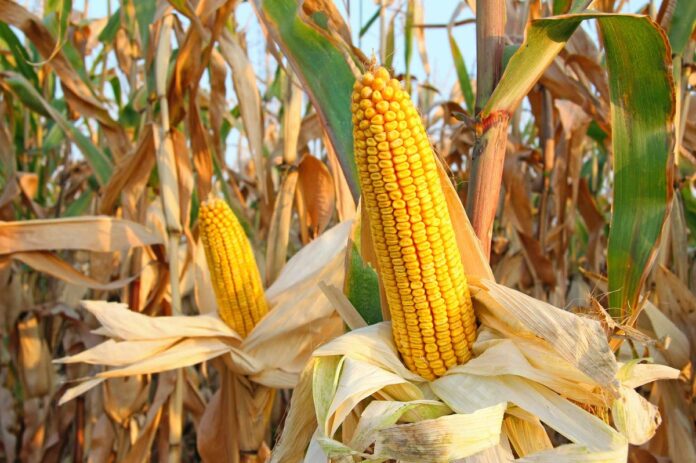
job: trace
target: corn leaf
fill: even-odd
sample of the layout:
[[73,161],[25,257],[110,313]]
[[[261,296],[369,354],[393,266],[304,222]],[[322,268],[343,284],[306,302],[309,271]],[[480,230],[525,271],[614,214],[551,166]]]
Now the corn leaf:
[[79,148],[92,168],[98,183],[102,186],[107,184],[113,170],[113,164],[103,151],[96,147],[92,141],[81,132],[62,114],[47,102],[38,92],[35,88],[23,75],[12,72],[3,72],[0,77],[25,104],[37,112],[53,119],[64,132]]
[[341,50],[335,42],[311,25],[303,22],[298,13],[298,3],[292,0],[256,0],[255,5],[257,13],[269,34],[283,51],[298,76],[303,83],[336,152],[354,198],[357,202],[359,191],[357,171],[353,155],[353,145],[352,124],[350,106],[352,89],[355,77]]
[[672,18],[668,33],[669,40],[674,54],[682,54],[691,36],[696,24],[696,3],[692,0],[677,0],[676,5],[672,14]]
[[14,59],[16,68],[26,78],[31,81],[34,85],[38,86],[38,78],[32,66],[29,64],[30,60],[28,53],[12,30],[7,24],[0,22],[0,39],[2,39],[10,50]]
[[[671,59],[668,45],[658,25],[649,18],[633,15],[583,13],[538,20],[529,29],[525,43],[512,57],[499,84],[482,112],[482,118],[498,111],[512,112],[550,64],[582,21],[588,19],[597,19],[604,39],[610,88],[614,178],[613,214],[608,247],[608,269],[610,313],[616,317],[630,311],[636,306],[641,287],[650,268],[670,200],[671,192],[668,165],[673,140],[671,130],[674,114],[674,98],[671,75]],[[640,42],[640,47],[630,46]]]
[[447,26],[448,38],[451,52],[456,71],[461,92],[467,108],[470,114],[474,114],[475,108],[475,98],[467,67],[460,49],[453,35],[453,27],[456,20],[465,4],[461,3],[454,11]]

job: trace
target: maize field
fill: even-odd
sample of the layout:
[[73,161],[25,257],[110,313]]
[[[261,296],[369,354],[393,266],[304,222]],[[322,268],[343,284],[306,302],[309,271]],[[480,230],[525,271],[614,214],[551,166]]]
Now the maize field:
[[696,101],[696,1],[681,0],[0,0],[0,462],[463,463],[523,462],[696,463]]

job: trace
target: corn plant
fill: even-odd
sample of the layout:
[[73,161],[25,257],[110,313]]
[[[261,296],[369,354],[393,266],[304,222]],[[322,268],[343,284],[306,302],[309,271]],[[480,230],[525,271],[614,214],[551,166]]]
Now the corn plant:
[[696,3],[689,0],[470,0],[450,3],[407,0],[56,1],[0,1],[0,353],[0,460],[17,461],[488,461],[695,461],[693,346],[695,329],[696,115],[692,104]]

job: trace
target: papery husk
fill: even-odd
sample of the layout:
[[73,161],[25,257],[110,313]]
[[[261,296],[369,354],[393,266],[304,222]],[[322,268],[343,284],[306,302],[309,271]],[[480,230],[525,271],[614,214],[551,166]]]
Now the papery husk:
[[214,313],[192,316],[150,317],[131,310],[124,304],[101,301],[84,301],[82,305],[97,318],[101,326],[95,332],[109,338],[105,342],[78,354],[56,360],[59,364],[81,362],[115,367],[99,373],[68,390],[62,397],[60,403],[64,403],[92,388],[108,378],[155,373],[185,367],[221,356],[230,372],[270,388],[293,388],[314,348],[343,332],[342,322],[318,286],[318,281],[333,285],[341,285],[345,247],[352,223],[344,222],[323,234],[290,259],[276,281],[265,293],[271,309],[244,340]]
[[[297,448],[307,449],[305,461],[324,461],[328,457],[383,461],[390,458],[412,461],[490,461],[491,455],[506,459],[505,447],[496,448],[500,440],[510,441],[524,461],[595,461],[626,462],[629,443],[639,445],[651,438],[660,422],[659,411],[631,388],[659,379],[675,379],[680,371],[663,365],[623,364],[616,361],[598,321],[569,313],[490,281],[476,279],[472,283],[474,304],[482,324],[473,348],[475,357],[466,364],[453,367],[441,378],[429,383],[405,367],[393,342],[390,323],[386,322],[355,330],[328,343],[315,351],[314,382],[314,405],[319,426],[310,441],[297,442],[286,454],[287,445],[276,448],[273,461],[297,461]],[[345,443],[339,436],[339,429],[354,408],[365,405],[354,438]],[[483,414],[488,421],[479,427],[448,426],[442,423],[464,421],[483,410],[491,412],[496,407],[501,407],[501,415]],[[617,430],[587,411],[593,407],[611,407]],[[570,444],[552,448],[542,422],[570,440]],[[403,423],[412,421],[424,423],[429,432],[423,435]],[[409,407],[420,409],[422,415],[408,418],[398,412]],[[306,397],[302,411],[293,404],[289,419],[306,412]],[[421,410],[444,414],[434,420]],[[436,428],[439,439],[429,438]],[[497,429],[494,439],[489,432]]]
[[[679,370],[663,366],[623,365],[617,362],[600,321],[575,315],[496,283],[455,191],[441,165],[439,171],[458,241],[478,319],[481,324],[473,350],[475,357],[465,364],[452,367],[444,376],[430,383],[408,369],[400,359],[388,321],[356,329],[314,351],[313,402],[318,426],[310,439],[308,430],[291,442],[285,441],[274,450],[273,462],[303,462],[396,460],[427,462],[456,461],[468,462],[513,461],[511,445],[525,462],[589,461],[626,462],[629,443],[640,444],[652,437],[660,420],[658,411],[631,388],[655,379],[679,377]],[[291,407],[289,418],[309,427],[313,420],[297,416],[308,412],[306,391]],[[566,437],[571,443],[554,448],[542,423]],[[604,410],[611,407],[618,430],[586,410]],[[349,439],[344,439],[341,429],[351,416]],[[362,235],[362,250],[370,250],[369,236]],[[341,313],[347,312],[346,301],[340,300]],[[477,426],[461,425],[475,422]]]
[[[525,305],[526,311],[515,311],[506,300],[498,301],[485,289],[488,294],[484,309],[495,304],[507,307],[508,322],[520,329],[518,336],[504,337],[484,323],[473,349],[477,356],[466,364],[451,368],[446,375],[430,383],[404,367],[392,339],[389,321],[352,331],[326,344],[315,352],[313,395],[318,428],[308,442],[309,432],[303,432],[304,441],[286,442],[276,448],[272,461],[301,461],[298,448],[307,449],[305,461],[326,461],[327,456],[339,460],[345,457],[355,458],[359,461],[393,459],[408,461],[437,462],[471,458],[475,461],[486,461],[484,450],[495,453],[502,438],[509,439],[526,461],[626,461],[629,443],[642,444],[653,435],[660,418],[657,410],[620,380],[625,380],[631,385],[650,380],[656,376],[674,378],[679,372],[665,367],[654,369],[631,365],[632,373],[621,367],[612,356],[599,356],[616,375],[610,381],[594,371],[584,372],[586,359],[582,357],[566,359],[560,353],[576,339],[580,350],[588,338],[601,344],[592,354],[608,352],[608,343],[604,335],[595,337],[597,321],[574,316],[546,333],[536,334],[535,349],[529,349],[530,335],[541,312],[549,310],[544,303]],[[614,417],[622,422],[618,431],[578,405],[614,405]],[[344,441],[339,430],[353,409],[364,406],[350,441]],[[552,449],[541,422],[568,438],[572,443]],[[292,404],[289,420],[302,420],[297,414],[307,414],[307,396],[303,393],[300,405]],[[534,358],[540,350],[555,361],[551,367],[533,364]],[[484,282],[488,288],[497,288],[494,282]],[[303,427],[307,427],[312,420],[306,417]],[[475,295],[476,304],[483,304]]]

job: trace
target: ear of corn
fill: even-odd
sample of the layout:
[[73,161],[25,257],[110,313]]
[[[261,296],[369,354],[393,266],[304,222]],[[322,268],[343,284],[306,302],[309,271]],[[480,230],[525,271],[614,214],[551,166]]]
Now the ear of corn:
[[261,279],[251,246],[241,225],[227,204],[222,199],[215,199],[202,203],[200,210],[200,228],[207,261],[218,305],[219,316],[244,338],[268,311]]
[[378,265],[392,319],[395,342],[406,365],[413,371],[430,380],[442,375],[452,366],[466,362],[471,356],[471,347],[475,338],[476,323],[462,263],[437,170],[434,154],[420,117],[409,96],[396,79],[391,79],[387,70],[382,67],[367,73],[355,84],[352,99],[355,151],[364,203],[369,216],[372,237],[378,260]]

